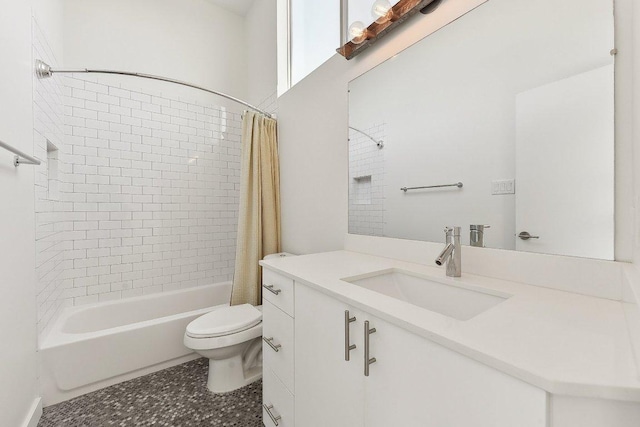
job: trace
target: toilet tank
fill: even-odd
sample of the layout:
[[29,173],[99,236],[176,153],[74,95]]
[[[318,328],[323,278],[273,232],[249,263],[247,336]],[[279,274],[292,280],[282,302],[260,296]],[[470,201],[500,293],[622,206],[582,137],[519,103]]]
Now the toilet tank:
[[290,253],[284,252],[280,252],[282,253],[277,253],[268,255],[263,258],[264,260],[268,260],[273,259],[285,257],[296,256],[296,255]]

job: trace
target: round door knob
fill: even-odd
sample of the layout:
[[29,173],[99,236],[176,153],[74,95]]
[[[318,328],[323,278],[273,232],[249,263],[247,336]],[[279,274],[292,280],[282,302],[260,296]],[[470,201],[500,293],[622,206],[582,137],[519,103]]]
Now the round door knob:
[[530,232],[525,231],[518,233],[518,237],[523,240],[535,239],[539,239],[539,236],[534,236],[529,233]]

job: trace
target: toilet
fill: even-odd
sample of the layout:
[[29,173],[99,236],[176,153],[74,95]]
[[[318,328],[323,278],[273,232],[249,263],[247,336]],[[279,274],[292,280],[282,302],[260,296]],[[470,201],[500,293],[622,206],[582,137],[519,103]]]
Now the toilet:
[[249,304],[223,307],[210,312],[196,319],[187,325],[184,337],[184,345],[210,360],[207,385],[210,391],[217,393],[223,393],[233,391],[261,378],[262,370],[261,356],[262,348],[262,314],[261,310]]
[[[255,307],[249,304],[221,307],[197,318],[187,325],[184,337],[184,345],[188,348],[209,359],[209,367],[207,385],[208,389],[215,393],[224,393],[232,391],[254,382],[262,377],[262,314],[261,307]],[[285,253],[268,255],[265,259],[277,258],[292,255]]]

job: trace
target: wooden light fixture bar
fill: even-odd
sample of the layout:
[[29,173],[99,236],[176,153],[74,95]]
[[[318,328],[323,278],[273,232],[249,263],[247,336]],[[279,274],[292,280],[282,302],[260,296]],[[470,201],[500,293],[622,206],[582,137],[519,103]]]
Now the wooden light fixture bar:
[[374,22],[367,27],[366,31],[366,40],[357,44],[352,41],[349,41],[338,49],[335,50],[348,60],[358,55],[394,28],[418,12],[429,13],[439,5],[442,0],[400,0],[390,9],[389,15],[393,18],[383,23],[378,23]]

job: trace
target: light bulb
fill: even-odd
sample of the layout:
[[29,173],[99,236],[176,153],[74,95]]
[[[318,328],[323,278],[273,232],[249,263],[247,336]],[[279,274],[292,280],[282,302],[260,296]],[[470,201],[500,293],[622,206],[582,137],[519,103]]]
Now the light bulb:
[[375,22],[381,24],[386,22],[390,20],[391,13],[389,13],[392,7],[391,3],[387,0],[376,0],[373,4],[371,11],[372,16],[375,20]]
[[367,37],[367,31],[366,27],[364,23],[360,21],[354,21],[349,27],[348,31],[352,42],[356,44],[359,44],[365,41]]

